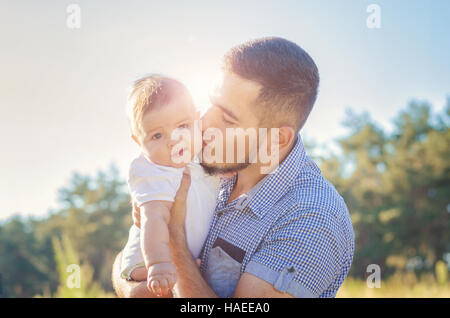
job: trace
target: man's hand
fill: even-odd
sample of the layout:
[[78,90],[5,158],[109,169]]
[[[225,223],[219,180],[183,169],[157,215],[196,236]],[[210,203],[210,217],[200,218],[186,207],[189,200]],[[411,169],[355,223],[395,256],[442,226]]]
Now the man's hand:
[[133,217],[133,221],[134,225],[140,228],[140,209],[137,204],[137,203],[133,201],[132,207],[133,205],[133,211],[132,215]]
[[180,230],[184,232],[185,228],[186,212],[186,205],[187,197],[191,181],[190,171],[188,167],[186,167],[183,173],[180,185],[175,197],[171,210],[171,215],[169,225],[169,232],[171,233],[175,231],[180,231]]

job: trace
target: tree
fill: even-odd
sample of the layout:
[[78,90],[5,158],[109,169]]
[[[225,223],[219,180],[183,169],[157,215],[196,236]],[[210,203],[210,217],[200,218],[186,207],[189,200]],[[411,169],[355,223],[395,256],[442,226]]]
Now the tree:
[[69,185],[59,190],[60,196],[60,208],[47,219],[35,227],[40,236],[50,237],[66,235],[72,243],[75,251],[79,254],[80,258],[90,264],[94,269],[93,278],[101,283],[102,288],[106,290],[112,290],[112,285],[110,277],[112,265],[115,256],[125,245],[129,228],[132,224],[130,199],[125,187],[125,182],[121,180],[118,171],[114,166],[106,173],[101,171],[93,178],[75,173],[70,181]]
[[27,222],[18,217],[14,217],[0,226],[0,274],[2,277],[2,297],[30,297],[41,291],[42,286],[41,282],[45,282],[48,287],[50,283],[47,276],[48,270],[48,263],[45,258],[40,258],[38,254],[48,255],[43,245],[39,244],[34,235],[33,230]]
[[350,134],[339,142],[344,155],[322,159],[322,168],[325,174],[336,186],[348,204],[354,226],[356,237],[356,247],[352,273],[360,277],[364,275],[367,265],[374,263],[380,265],[386,276],[395,271],[413,269],[419,271],[432,270],[438,261],[444,259],[444,255],[450,251],[450,220],[448,208],[450,193],[450,134],[449,124],[450,98],[443,113],[432,116],[430,104],[413,101],[394,119],[395,129],[390,135],[373,122],[368,114],[356,115],[350,111],[344,124],[350,129]]
[[[115,255],[122,249],[125,244],[129,228],[132,224],[130,199],[125,187],[125,183],[120,177],[116,168],[112,167],[106,172],[100,171],[95,177],[85,176],[75,173],[69,183],[60,190],[60,202],[59,207],[50,213],[47,217],[40,219],[29,218],[23,219],[16,217],[9,220],[0,225],[0,271],[2,273],[3,297],[31,297],[37,295],[72,295],[75,291],[68,291],[61,288],[62,272],[61,266],[68,262],[66,258],[71,259],[76,255],[74,263],[82,263],[87,277],[92,274],[92,280],[99,283],[100,288],[107,291],[112,291],[111,277],[111,270]],[[58,243],[61,238],[63,243]]]
[[74,249],[70,240],[67,235],[64,235],[61,240],[55,237],[53,239],[53,246],[59,280],[59,285],[57,290],[53,297],[60,298],[92,298],[112,296],[112,294],[108,294],[103,291],[99,283],[93,280],[94,269],[87,263],[81,264],[78,254]]

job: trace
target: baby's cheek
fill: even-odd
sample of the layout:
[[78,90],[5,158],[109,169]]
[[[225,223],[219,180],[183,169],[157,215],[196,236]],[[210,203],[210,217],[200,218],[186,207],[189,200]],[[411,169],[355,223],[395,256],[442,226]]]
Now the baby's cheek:
[[161,146],[157,151],[157,156],[164,166],[165,165],[169,164],[171,161],[171,152],[169,147],[165,147]]
[[154,156],[155,148],[156,147],[152,147],[151,142],[150,142],[145,145],[145,150],[149,157],[150,157]]
[[165,160],[166,154],[164,153],[160,142],[150,142],[145,145],[145,150],[147,154],[147,155],[151,161],[157,164],[162,164]]

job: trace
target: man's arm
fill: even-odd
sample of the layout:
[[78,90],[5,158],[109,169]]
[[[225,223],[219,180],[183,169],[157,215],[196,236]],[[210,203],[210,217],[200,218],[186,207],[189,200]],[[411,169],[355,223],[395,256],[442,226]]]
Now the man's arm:
[[[218,297],[202,277],[198,267],[195,262],[187,247],[185,233],[176,233],[171,232],[171,246],[173,262],[178,272],[178,277],[177,284],[175,285],[177,297],[190,298],[216,298]],[[233,298],[292,298],[293,296],[287,293],[282,293],[276,290],[272,285],[261,279],[248,273],[245,273],[241,276]]]
[[248,273],[243,273],[239,281],[233,297],[236,298],[293,298],[293,296],[287,293],[283,293],[275,289],[272,285],[258,277]]
[[[184,224],[186,211],[186,198],[190,183],[190,175],[184,174],[171,211],[171,220],[169,224],[170,236],[170,247],[172,255],[172,259],[178,273],[178,278],[176,286],[176,297],[195,298],[214,298],[218,297],[202,277],[199,269],[188,248],[187,243]],[[240,279],[234,297],[264,297],[268,298],[283,297],[292,297],[291,295],[277,291],[272,285],[257,277],[244,272]]]
[[[183,175],[181,183],[171,210],[171,216],[169,225],[170,237],[170,248],[173,262],[178,271],[178,279],[175,287],[176,297],[195,298],[214,298],[218,297],[202,277],[197,264],[188,249],[185,231],[186,198],[190,183],[190,179],[189,175]],[[235,292],[234,297],[251,298],[259,297],[263,298],[292,297],[290,294],[278,292],[272,285],[261,279],[248,273],[244,273],[241,277]],[[146,286],[146,282],[130,282],[120,278],[119,271],[121,252],[117,257],[114,264],[113,277],[113,285],[119,297],[156,297],[150,293]],[[140,223],[140,217],[139,208],[134,205],[133,218],[134,223],[139,227]]]
[[202,276],[198,267],[187,246],[185,235],[179,234],[178,238],[173,238],[174,234],[172,230],[171,245],[172,259],[178,273],[178,278],[175,287],[175,291],[176,297],[187,298],[216,298],[218,297],[205,281]]
[[187,298],[216,298],[218,297],[204,280],[197,265],[188,248],[185,230],[186,208],[186,201],[191,179],[188,168],[186,169],[183,176],[172,206],[169,227],[170,241],[169,239],[170,250],[172,257],[172,261],[177,270],[177,282],[175,286],[175,291],[176,297]]

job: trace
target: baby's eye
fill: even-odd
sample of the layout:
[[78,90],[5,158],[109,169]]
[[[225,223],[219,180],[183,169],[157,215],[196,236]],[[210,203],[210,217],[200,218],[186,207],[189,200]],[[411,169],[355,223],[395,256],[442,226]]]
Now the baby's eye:
[[161,133],[157,133],[153,135],[152,138],[154,140],[158,139],[162,137]]
[[177,127],[183,129],[185,128],[188,128],[190,126],[187,124],[182,124]]

